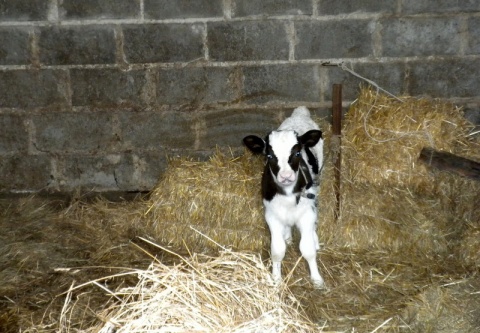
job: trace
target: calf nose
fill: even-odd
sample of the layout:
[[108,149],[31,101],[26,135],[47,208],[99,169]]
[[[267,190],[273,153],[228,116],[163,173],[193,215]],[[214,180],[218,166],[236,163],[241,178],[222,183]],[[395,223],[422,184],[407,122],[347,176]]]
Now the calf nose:
[[295,181],[295,173],[291,170],[287,170],[289,171],[284,171],[279,173],[279,179],[281,183],[290,183],[294,181]]

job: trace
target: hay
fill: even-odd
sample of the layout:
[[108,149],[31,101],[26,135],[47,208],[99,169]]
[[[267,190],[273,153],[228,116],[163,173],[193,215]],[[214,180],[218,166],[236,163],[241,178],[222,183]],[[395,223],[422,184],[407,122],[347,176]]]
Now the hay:
[[[120,288],[114,292],[110,292],[113,300],[109,306],[96,314],[103,319],[104,323],[88,328],[82,328],[83,332],[172,332],[314,332],[316,326],[304,316],[299,303],[285,286],[273,288],[269,272],[258,255],[228,251],[223,251],[214,257],[195,254],[189,257],[181,257],[182,262],[176,265],[166,265],[157,260],[145,270],[134,270],[131,274],[139,277],[136,286]],[[71,312],[75,309],[75,304],[68,296],[59,326],[60,331],[68,331],[72,324]]]
[[[318,322],[324,323],[323,327],[326,332],[371,332],[382,326],[381,332],[439,332],[434,329],[430,330],[414,329],[414,327],[434,327],[434,319],[448,321],[454,315],[459,320],[464,321],[463,326],[449,332],[473,332],[478,326],[473,315],[478,313],[480,301],[474,293],[479,291],[479,276],[466,271],[462,264],[454,260],[438,262],[438,258],[416,257],[377,251],[355,252],[337,248],[327,248],[319,255],[324,266],[322,271],[328,283],[328,290],[317,293],[294,285],[290,287],[295,295],[306,308],[309,317]],[[443,292],[436,295],[439,299],[431,298],[429,302],[437,302],[438,306],[435,312],[430,312],[429,321],[420,313],[433,305],[425,302],[423,295],[431,289],[437,289]],[[451,311],[447,311],[447,300],[444,295],[455,295],[455,302],[448,305]]]
[[468,280],[461,280],[450,283],[448,286],[430,286],[417,295],[408,303],[404,313],[405,320],[412,324],[408,327],[415,332],[435,332],[439,333],[456,332],[474,332],[478,331],[478,326],[471,323],[478,323],[479,307],[478,309],[475,293],[478,293],[478,285],[474,286],[470,285]]
[[[73,280],[84,281],[101,277],[138,265],[147,265],[151,260],[131,245],[137,234],[145,235],[146,231],[143,226],[135,216],[140,215],[138,202],[119,202],[115,203],[99,200],[87,203],[82,199],[70,201],[46,199],[33,197],[0,200],[0,296],[0,332],[18,332],[34,324],[42,326],[44,322],[49,322],[48,327],[52,327],[56,321],[56,316],[62,308],[63,298],[56,297],[70,287]],[[102,294],[92,292],[82,305],[86,307],[105,303],[106,299]],[[82,314],[85,324],[96,320],[95,316],[88,312]],[[113,287],[129,281],[119,280],[110,282]],[[40,331],[50,332],[53,328]]]
[[469,134],[471,126],[463,117],[461,110],[446,103],[405,97],[402,102],[365,88],[346,116],[342,139],[342,172],[341,197],[342,203],[339,221],[335,220],[333,208],[335,207],[333,165],[328,159],[324,171],[320,205],[321,233],[325,242],[330,246],[339,246],[361,251],[374,249],[428,255],[448,255],[454,247],[461,246],[461,238],[465,230],[477,225],[480,215],[478,204],[480,186],[478,182],[443,172],[434,172],[417,161],[422,147],[429,146],[479,160],[480,146]]
[[473,147],[474,142],[467,136],[473,127],[463,116],[462,110],[446,102],[408,97],[402,98],[403,102],[376,92],[372,89],[364,88],[356,101],[351,107],[346,117],[342,140],[342,153],[345,161],[344,176],[349,182],[363,182],[373,185],[396,187],[404,187],[425,192],[432,192],[438,184],[435,180],[435,176],[422,164],[417,161],[422,147],[428,147],[465,156],[480,158],[480,153],[478,143]]
[[225,244],[236,250],[261,251],[268,239],[268,231],[263,220],[263,210],[261,205],[260,184],[262,165],[262,159],[247,153],[239,157],[229,156],[219,151],[207,162],[194,161],[187,159],[171,160],[168,169],[152,193],[150,199],[146,204],[145,220],[148,225],[152,227],[159,242],[163,244],[169,244],[178,248],[187,246],[196,251],[207,251],[212,248],[212,244],[199,234],[193,231],[190,226],[208,235],[218,243]]
[[[326,319],[333,329],[370,331],[386,322],[382,330],[396,332],[402,331],[423,332],[476,332],[480,326],[477,319],[480,300],[478,296],[480,257],[480,243],[478,239],[480,224],[480,183],[453,174],[431,170],[416,162],[421,150],[425,145],[479,161],[479,140],[470,135],[471,125],[463,119],[461,109],[440,102],[405,97],[403,103],[365,88],[346,116],[342,139],[341,207],[339,219],[335,219],[335,192],[332,156],[326,156],[319,205],[319,235],[325,246],[320,256],[327,285],[331,288],[321,298],[330,306],[317,306],[308,312],[312,317]],[[455,286],[457,282],[465,289],[460,290]]]

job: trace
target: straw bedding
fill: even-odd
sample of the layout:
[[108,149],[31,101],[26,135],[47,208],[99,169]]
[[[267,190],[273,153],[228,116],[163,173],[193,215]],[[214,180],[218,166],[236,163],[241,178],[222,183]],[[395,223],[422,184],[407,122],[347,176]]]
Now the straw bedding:
[[[48,232],[40,231],[45,239],[57,229],[68,231],[62,241],[86,259],[70,265],[61,252],[49,268],[79,266],[75,273],[57,273],[58,288],[49,292],[58,296],[43,312],[43,319],[32,315],[33,324],[26,326],[26,308],[20,312],[23,332],[117,332],[136,331],[169,332],[310,332],[475,332],[480,330],[480,183],[452,174],[433,170],[418,162],[419,151],[426,146],[480,161],[479,139],[470,134],[471,125],[463,118],[461,110],[444,102],[403,97],[401,101],[364,88],[346,116],[342,139],[341,205],[339,218],[335,219],[335,200],[332,155],[335,148],[327,149],[319,202],[319,235],[323,246],[319,254],[320,270],[326,281],[327,289],[316,290],[309,284],[307,266],[297,250],[298,235],[294,233],[294,246],[289,246],[284,263],[285,283],[274,289],[269,282],[268,251],[269,235],[263,219],[260,194],[261,159],[246,153],[240,156],[218,152],[208,162],[174,159],[149,198],[131,203],[113,204],[100,201],[90,204],[76,202],[59,211],[31,214],[30,220],[56,221]],[[18,265],[22,265],[22,244],[11,242],[9,255],[18,254]],[[327,148],[332,143],[329,124],[322,122]],[[33,261],[23,260],[23,270],[34,272]],[[15,307],[5,307],[9,312],[4,321],[12,320]],[[8,221],[20,218],[16,209],[16,216],[10,215]],[[18,282],[11,278],[9,284],[18,287]],[[46,295],[41,304],[48,304]]]
[[147,269],[134,272],[138,277],[139,281],[136,286],[119,289],[112,295],[121,300],[99,314],[104,318],[108,318],[108,322],[88,331],[110,333],[114,327],[117,332],[296,332],[313,332],[313,324],[303,316],[298,303],[289,290],[273,288],[269,274],[258,255],[228,251],[224,251],[215,257],[196,255],[183,259],[180,264],[173,266],[166,265],[159,261],[155,261]]

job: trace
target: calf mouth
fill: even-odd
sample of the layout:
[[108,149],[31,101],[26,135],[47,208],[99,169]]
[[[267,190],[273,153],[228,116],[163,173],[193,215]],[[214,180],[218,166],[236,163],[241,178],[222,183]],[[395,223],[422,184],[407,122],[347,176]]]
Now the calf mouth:
[[278,181],[281,185],[288,186],[294,184],[296,179],[281,179],[280,177],[276,179],[278,180]]

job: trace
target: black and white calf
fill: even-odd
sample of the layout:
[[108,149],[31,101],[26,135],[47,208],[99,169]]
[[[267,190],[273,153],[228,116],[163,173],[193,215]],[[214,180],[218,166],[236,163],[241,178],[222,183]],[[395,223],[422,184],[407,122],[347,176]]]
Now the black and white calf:
[[318,178],[323,162],[323,144],[322,133],[316,123],[311,119],[309,110],[305,107],[298,107],[293,112],[291,116],[285,120],[276,131],[269,133],[265,139],[252,135],[248,136],[243,139],[245,145],[254,153],[263,153],[267,158],[262,179],[262,192],[265,211],[265,218],[271,232],[271,253],[273,278],[277,281],[281,280],[281,262],[284,257],[287,243],[291,242],[292,233],[291,228],[295,225],[301,233],[300,248],[302,255],[308,263],[312,282],[317,287],[323,287],[323,280],[318,270],[316,259],[316,253],[319,248],[318,237],[316,233],[317,211]]

